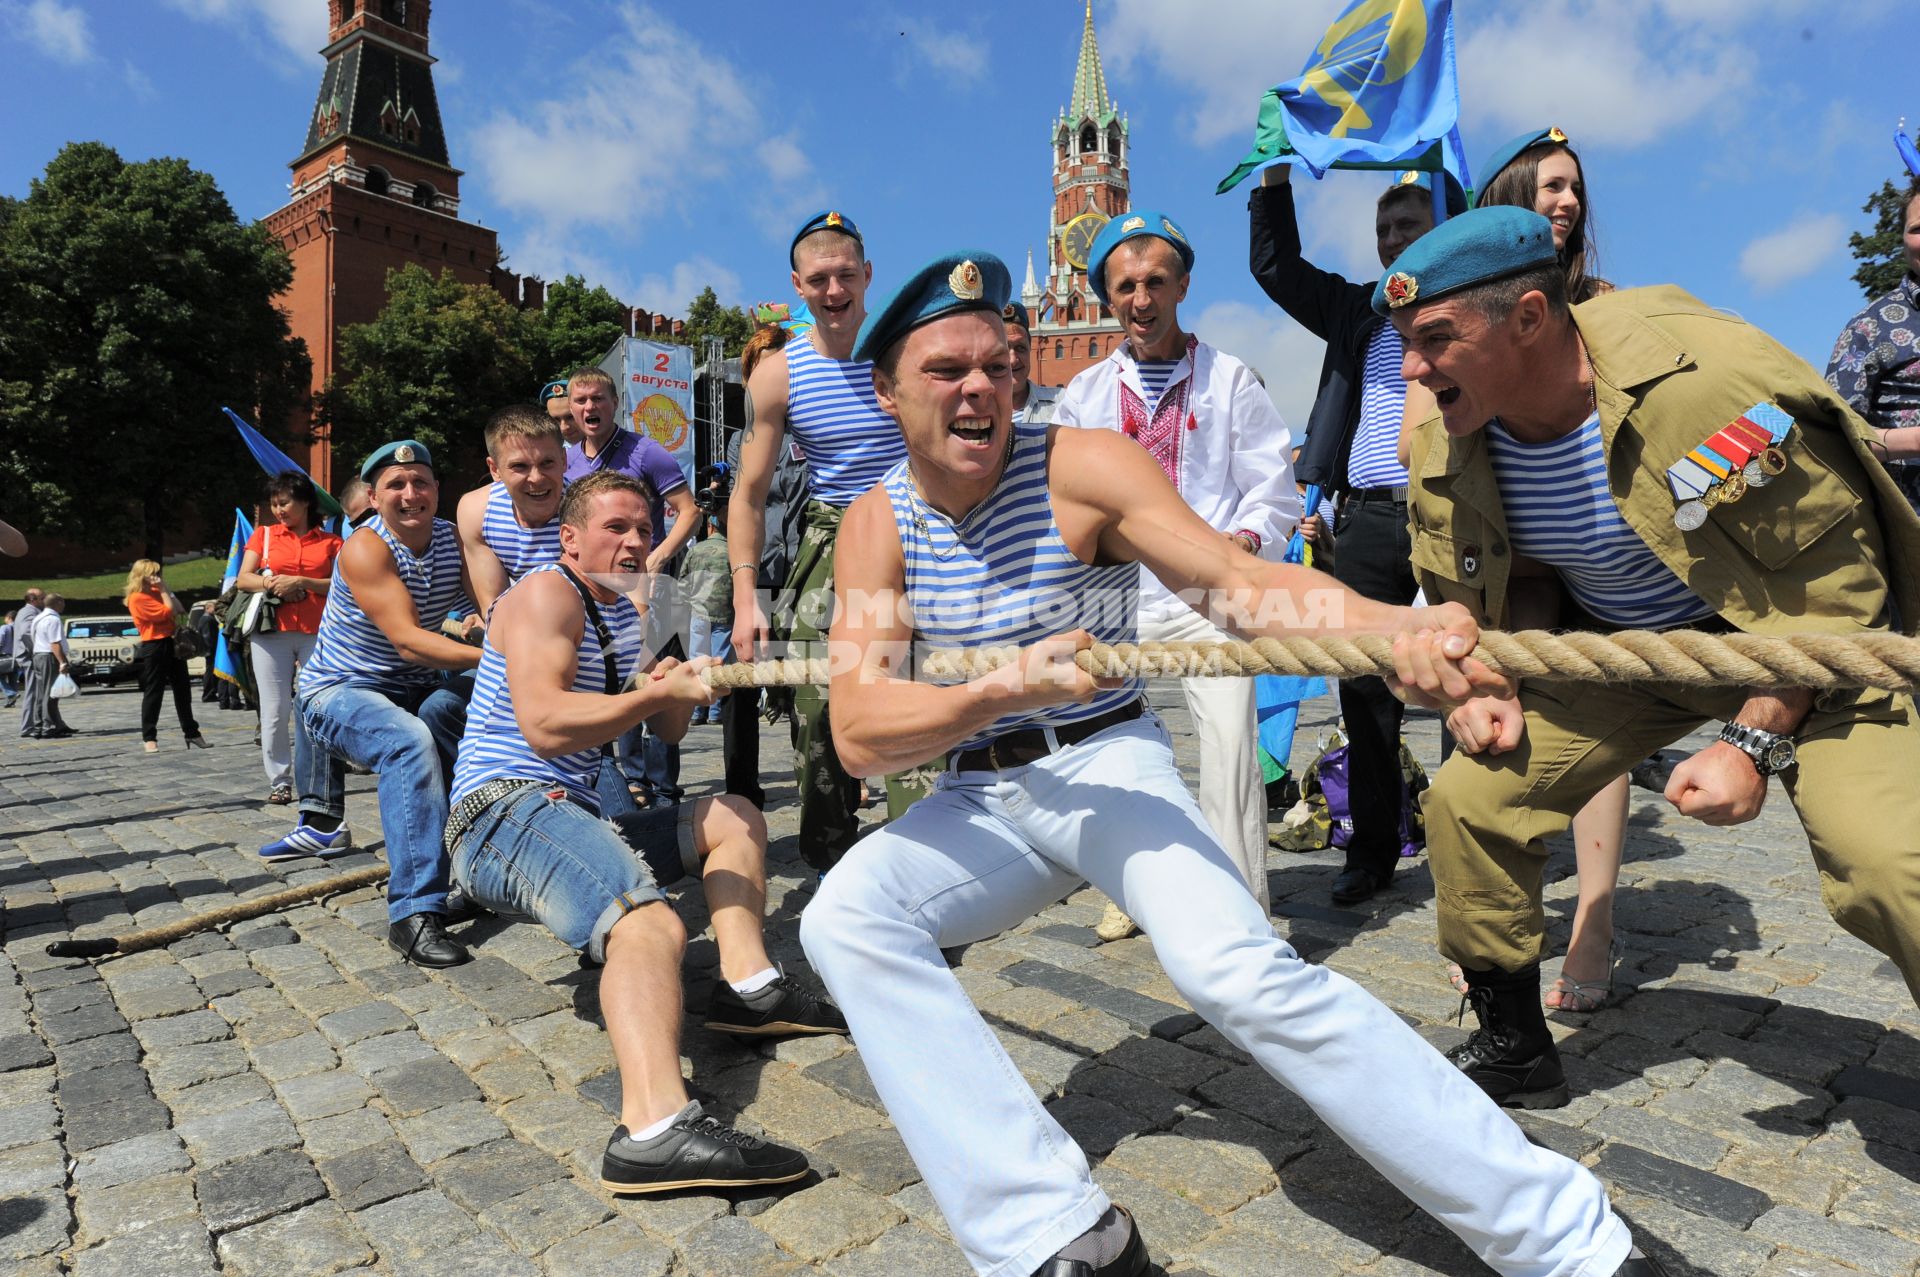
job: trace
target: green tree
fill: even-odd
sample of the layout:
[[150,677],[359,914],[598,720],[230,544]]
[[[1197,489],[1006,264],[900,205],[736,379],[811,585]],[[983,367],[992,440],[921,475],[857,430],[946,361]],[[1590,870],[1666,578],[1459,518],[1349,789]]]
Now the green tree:
[[451,494],[446,489],[476,481],[483,472],[483,428],[488,417],[503,404],[528,400],[536,385],[530,354],[532,321],[489,287],[463,284],[448,270],[436,277],[416,263],[388,273],[388,304],[374,321],[341,330],[339,369],[323,397],[323,415],[332,427],[336,459],[349,468],[380,444],[399,438],[415,438],[433,450],[443,484],[443,514],[451,517]]
[[742,307],[721,307],[712,286],[704,288],[689,307],[684,328],[685,341],[698,351],[708,337],[719,337],[722,341],[726,358],[737,356],[754,330],[753,321]]
[[548,381],[565,375],[573,369],[600,359],[617,339],[628,333],[629,309],[602,286],[588,287],[581,276],[569,275],[546,289],[543,308],[535,315],[530,326],[530,352],[536,376]]
[[258,475],[219,410],[224,403],[278,421],[305,391],[311,364],[273,300],[291,282],[291,265],[277,240],[262,226],[242,224],[211,177],[171,157],[129,163],[105,144],[86,142],[63,147],[25,197],[0,206],[0,489],[8,494],[8,520],[101,546],[139,540],[150,558],[164,554],[168,533],[196,512],[220,527],[225,508],[258,489]]
[[1868,299],[1876,298],[1897,288],[1907,269],[1903,243],[1906,207],[1913,184],[1898,186],[1888,180],[1862,207],[1863,212],[1875,215],[1874,229],[1866,234],[1852,233],[1849,242],[1853,256],[1861,263],[1852,275]]

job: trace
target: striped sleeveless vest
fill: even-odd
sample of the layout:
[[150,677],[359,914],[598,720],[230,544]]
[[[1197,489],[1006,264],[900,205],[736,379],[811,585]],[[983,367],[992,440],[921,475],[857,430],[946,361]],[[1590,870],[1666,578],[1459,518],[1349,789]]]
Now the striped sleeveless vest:
[[524,527],[517,521],[508,491],[503,483],[495,482],[490,486],[483,516],[481,538],[500,561],[510,580],[516,581],[535,567],[558,562],[560,556],[560,523],[557,515],[546,524],[535,528]]
[[[502,779],[524,779],[562,788],[594,812],[600,811],[594,783],[602,752],[596,748],[552,758],[539,758],[526,742],[516,720],[506,674],[506,658],[488,641],[484,648],[453,775],[450,802],[457,804],[484,783]],[[616,666],[623,683],[642,655],[642,622],[634,606],[625,597],[598,606],[614,642]],[[584,631],[571,691],[583,693],[605,693],[605,668],[598,636],[591,622],[583,622]],[[527,577],[562,570],[556,562],[531,569]]]
[[[1065,543],[1053,518],[1047,484],[1047,426],[1015,426],[1012,455],[998,484],[988,499],[956,524],[920,499],[905,461],[890,470],[884,479],[904,551],[908,603],[917,643],[936,648],[1026,644],[1081,627],[1106,644],[1135,641],[1140,568],[1134,563],[1094,568],[1079,561]],[[1141,696],[1142,685],[1136,680],[1097,694],[1088,704],[1065,704],[1005,715],[954,748],[971,749],[1014,729],[1066,725],[1116,709]]]
[[833,360],[819,353],[809,338],[801,335],[786,346],[789,383],[788,430],[805,455],[812,499],[843,508],[884,477],[891,467],[905,458],[906,448],[897,423],[880,409],[872,383],[871,362]]
[[[341,572],[344,550],[337,559],[313,654],[299,672],[298,695],[309,696],[340,683],[399,691],[434,685],[442,679],[441,671],[407,662],[358,603]],[[414,555],[377,515],[366,526],[386,542],[423,627],[434,631],[457,604],[467,604],[457,532],[451,521],[435,518],[430,546],[424,555]]]

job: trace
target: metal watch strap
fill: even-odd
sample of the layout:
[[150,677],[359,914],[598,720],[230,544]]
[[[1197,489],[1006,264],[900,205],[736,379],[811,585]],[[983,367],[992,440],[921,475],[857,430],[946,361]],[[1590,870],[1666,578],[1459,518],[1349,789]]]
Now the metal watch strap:
[[1752,759],[1759,774],[1763,777],[1769,777],[1781,770],[1770,762],[1769,756],[1780,741],[1791,739],[1783,735],[1728,721],[1722,729],[1718,739],[1739,749]]

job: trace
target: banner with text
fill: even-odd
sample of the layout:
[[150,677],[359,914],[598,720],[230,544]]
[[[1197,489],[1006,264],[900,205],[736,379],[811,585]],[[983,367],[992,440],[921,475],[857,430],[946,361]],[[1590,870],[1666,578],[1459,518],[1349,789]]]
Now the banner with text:
[[620,385],[622,421],[637,433],[653,440],[673,455],[690,484],[694,480],[695,458],[693,431],[693,355],[690,347],[627,338],[617,342],[602,366]]

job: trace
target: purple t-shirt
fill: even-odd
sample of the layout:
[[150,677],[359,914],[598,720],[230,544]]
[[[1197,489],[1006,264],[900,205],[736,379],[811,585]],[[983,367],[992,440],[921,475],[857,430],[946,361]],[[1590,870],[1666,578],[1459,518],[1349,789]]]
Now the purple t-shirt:
[[598,470],[609,469],[629,474],[648,483],[655,494],[650,506],[653,546],[658,547],[665,535],[665,495],[687,485],[686,478],[672,455],[656,442],[624,427],[617,427],[615,437],[594,458],[588,459],[581,444],[566,445],[565,480],[570,483]]

